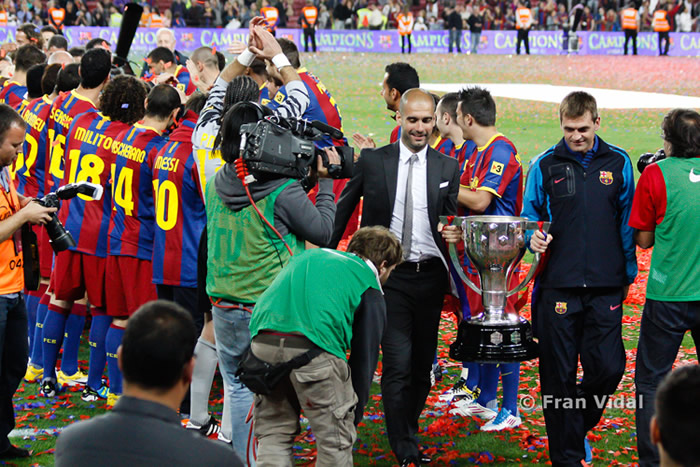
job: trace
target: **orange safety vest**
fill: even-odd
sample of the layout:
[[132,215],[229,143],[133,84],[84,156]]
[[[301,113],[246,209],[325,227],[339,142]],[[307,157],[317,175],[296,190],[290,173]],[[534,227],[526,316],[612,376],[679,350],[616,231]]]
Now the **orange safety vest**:
[[54,23],[60,27],[62,27],[63,23],[65,19],[65,10],[62,8],[51,8],[48,12],[52,19],[53,19]]
[[318,16],[318,9],[314,6],[306,6],[302,9],[302,13],[309,27],[313,27],[316,23]]
[[151,18],[150,27],[153,28],[159,28],[163,27],[164,23],[163,21],[164,17],[156,14],[151,14]]
[[0,11],[0,26],[7,26],[8,20],[8,15],[6,11]]
[[654,12],[653,21],[653,28],[655,32],[666,32],[670,31],[670,25],[667,18],[667,11],[663,10],[658,10]]
[[269,28],[274,30],[276,29],[276,25],[279,15],[278,9],[275,7],[268,6],[270,7],[265,7],[261,8],[260,12],[265,18]]
[[[20,292],[24,287],[24,276],[22,262],[21,242],[19,239],[18,231],[14,235],[0,244],[0,295],[15,293]],[[0,176],[4,176],[9,182],[10,191],[6,192],[0,185],[0,221],[3,221],[13,215],[20,210],[20,202],[13,182],[11,181],[5,167],[0,170]]]
[[411,12],[405,15],[401,12],[397,17],[398,27],[398,31],[401,36],[408,35],[412,33],[414,22],[413,16]]
[[530,27],[531,19],[531,11],[527,8],[523,7],[516,10],[516,29],[524,29]]
[[627,8],[622,11],[622,29],[634,30],[638,29],[637,18],[637,10],[633,8]]

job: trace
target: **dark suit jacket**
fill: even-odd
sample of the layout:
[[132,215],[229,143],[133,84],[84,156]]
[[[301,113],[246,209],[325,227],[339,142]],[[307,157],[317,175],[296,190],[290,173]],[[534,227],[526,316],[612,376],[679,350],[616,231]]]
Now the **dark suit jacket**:
[[[379,148],[363,150],[354,168],[353,176],[344,188],[337,205],[334,231],[331,243],[333,247],[338,244],[346,227],[347,222],[361,197],[364,197],[361,226],[381,225],[390,228],[396,193],[399,156],[399,142]],[[457,196],[459,189],[459,170],[457,160],[428,147],[427,154],[427,184],[428,214],[434,240],[446,260],[448,256],[446,245],[437,229],[440,215],[457,215]]]
[[108,467],[127,466],[131,467],[172,466],[204,466],[243,467],[242,463],[236,456],[231,446],[204,438],[198,432],[182,427],[177,413],[166,406],[153,402],[126,396],[122,396],[111,412],[70,426],[63,431],[58,438],[55,455],[55,465],[68,467],[97,466]]

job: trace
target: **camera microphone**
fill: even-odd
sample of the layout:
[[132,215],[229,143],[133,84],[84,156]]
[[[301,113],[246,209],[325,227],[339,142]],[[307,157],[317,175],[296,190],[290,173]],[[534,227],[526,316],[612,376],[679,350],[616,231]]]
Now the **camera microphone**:
[[309,122],[310,126],[324,133],[329,135],[332,139],[336,139],[338,140],[343,138],[343,133],[338,129],[322,122],[317,120],[312,120],[314,121]]

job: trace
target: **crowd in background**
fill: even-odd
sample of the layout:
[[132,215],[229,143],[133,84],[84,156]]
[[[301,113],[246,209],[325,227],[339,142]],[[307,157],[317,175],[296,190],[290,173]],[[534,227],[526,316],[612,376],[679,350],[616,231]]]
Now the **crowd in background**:
[[[318,10],[317,29],[397,29],[399,16],[407,4],[415,19],[413,30],[437,30],[454,28],[458,25],[465,30],[479,23],[484,30],[506,30],[515,29],[517,2],[512,0],[469,0],[465,2],[449,0],[313,0]],[[250,1],[244,0],[208,0],[204,1],[174,0],[170,2],[146,2],[141,27],[199,27],[236,29],[247,27],[250,19],[260,14],[260,9],[267,6],[267,0]],[[53,25],[51,11],[64,9],[62,26],[120,26],[122,17],[121,10],[126,2],[101,0],[86,2],[82,0],[17,1],[6,0],[0,4],[0,26],[33,23],[37,25]],[[632,5],[639,11],[640,31],[652,31],[653,11],[669,2],[675,3],[670,16],[673,32],[700,32],[700,0],[632,0]],[[621,11],[629,5],[626,0],[583,0],[584,12],[579,28],[585,31],[621,31]],[[529,0],[528,5],[532,12],[533,30],[560,30],[567,23],[572,6],[579,2],[568,0]],[[278,10],[278,27],[299,27],[299,19],[304,0],[270,0],[270,5]],[[161,10],[158,5],[168,7]]]

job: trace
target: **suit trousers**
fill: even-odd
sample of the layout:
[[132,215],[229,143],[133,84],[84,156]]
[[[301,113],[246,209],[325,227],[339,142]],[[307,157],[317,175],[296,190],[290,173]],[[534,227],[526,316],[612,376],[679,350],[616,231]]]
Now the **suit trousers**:
[[419,426],[418,421],[431,386],[430,373],[437,346],[438,331],[444,295],[448,284],[448,271],[438,257],[425,262],[417,263],[404,262],[395,269],[384,286],[384,291],[387,308],[387,325],[382,342],[382,363],[383,373],[381,384],[387,432],[390,445],[399,462],[408,457],[417,457],[419,453],[417,434]]
[[13,397],[26,371],[28,354],[27,317],[23,296],[19,294],[14,298],[9,298],[5,296],[0,296],[0,453],[10,448],[9,434],[15,426],[15,418],[13,402]]

